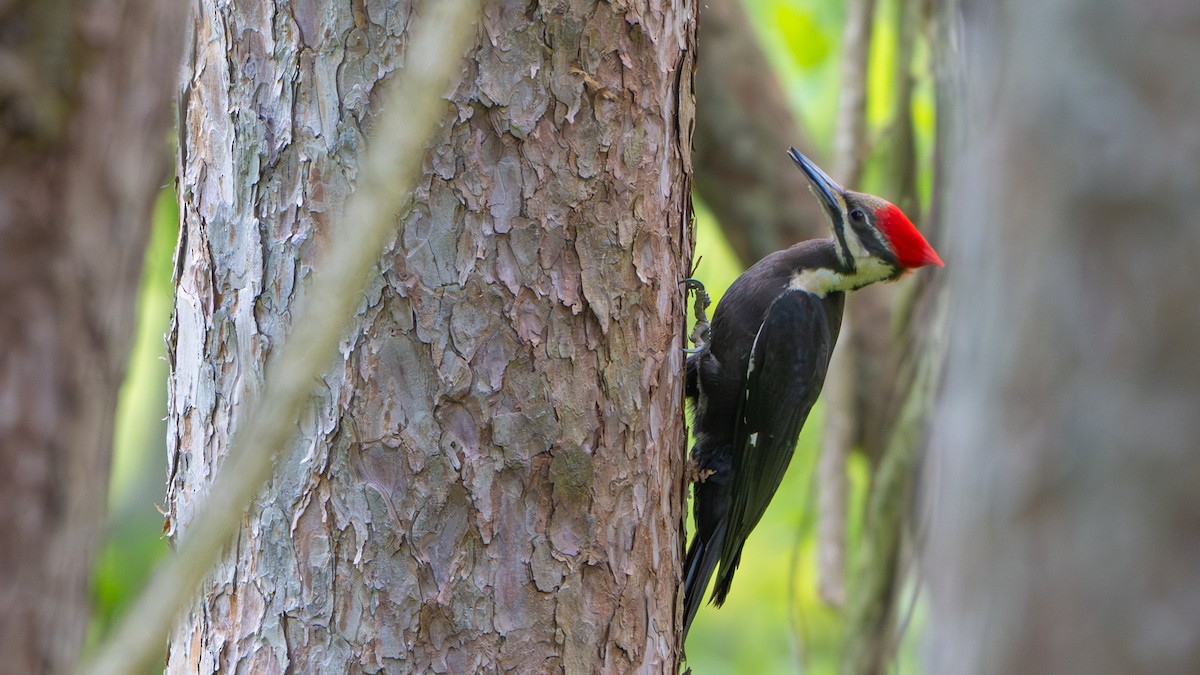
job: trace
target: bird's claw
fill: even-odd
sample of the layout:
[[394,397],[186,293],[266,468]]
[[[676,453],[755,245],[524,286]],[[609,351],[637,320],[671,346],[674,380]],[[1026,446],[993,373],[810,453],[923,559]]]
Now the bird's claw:
[[710,477],[716,473],[713,469],[701,468],[694,456],[689,455],[686,460],[685,465],[685,476],[689,484],[696,483],[703,483]]
[[696,321],[688,340],[697,347],[693,349],[682,349],[685,354],[694,355],[707,350],[711,332],[711,328],[706,312],[711,303],[711,299],[702,282],[695,278],[689,277],[682,281],[687,291],[695,292],[693,311]]

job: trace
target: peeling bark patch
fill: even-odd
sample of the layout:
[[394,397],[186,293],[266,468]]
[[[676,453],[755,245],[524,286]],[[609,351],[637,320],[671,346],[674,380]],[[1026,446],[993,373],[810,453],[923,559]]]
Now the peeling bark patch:
[[555,501],[577,501],[587,497],[592,486],[593,468],[591,457],[580,448],[572,448],[555,453],[550,468],[550,482],[554,486]]
[[522,210],[523,196],[522,191],[523,183],[519,161],[514,153],[507,153],[496,162],[492,183],[492,192],[489,201],[489,210],[492,217],[492,228],[495,233],[505,234],[511,231],[514,219],[520,216]]
[[594,520],[590,513],[589,504],[592,496],[593,482],[593,471],[592,460],[582,449],[573,448],[557,452],[550,464],[549,480],[553,487],[553,508],[549,533],[550,540],[556,551],[565,556],[575,556],[591,546],[594,535],[592,531]]
[[538,76],[543,68],[543,56],[546,49],[539,37],[539,27],[532,25],[516,32],[499,26],[511,23],[502,19],[485,19],[485,25],[495,37],[480,49],[478,91],[487,99],[504,109],[493,112],[491,117],[497,132],[510,132],[522,139],[531,132],[547,109],[549,100],[545,79]]
[[586,227],[579,232],[575,244],[580,266],[582,291],[603,332],[607,334],[610,321],[614,313],[619,313],[619,285],[612,283],[614,277],[621,277],[621,265],[629,265],[628,255],[616,242],[608,228]]

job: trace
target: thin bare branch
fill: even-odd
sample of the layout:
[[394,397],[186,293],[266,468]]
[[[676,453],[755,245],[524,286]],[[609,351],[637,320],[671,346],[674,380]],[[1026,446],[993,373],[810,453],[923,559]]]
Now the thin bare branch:
[[831,607],[842,608],[845,601],[845,573],[847,516],[849,485],[846,466],[854,435],[855,414],[854,391],[854,344],[846,338],[853,332],[853,317],[848,311],[843,319],[842,334],[843,348],[835,351],[828,370],[824,388],[825,412],[817,469],[817,499],[818,513],[817,530],[818,542],[817,553],[818,591],[821,598]]
[[[844,347],[835,352],[830,364],[824,388],[826,405],[818,468],[818,586],[821,597],[832,606],[841,608],[845,597],[845,547],[848,489],[846,462],[854,439],[858,419],[855,406],[856,354],[853,313],[846,313],[840,340]],[[849,0],[841,50],[841,85],[838,104],[838,125],[835,131],[833,158],[834,175],[847,186],[858,185],[867,148],[866,103],[871,34],[876,4],[875,0]]]
[[[878,307],[859,306],[856,317],[879,310],[892,326],[890,343],[879,344],[877,349],[858,352],[859,356],[878,360],[871,379],[855,378],[860,393],[855,410],[862,418],[853,438],[876,463],[860,545],[854,554],[842,672],[860,674],[884,672],[896,651],[897,592],[903,582],[905,533],[909,530],[909,505],[917,458],[923,439],[941,359],[943,284],[925,279],[894,292],[865,296],[866,300],[878,303]],[[915,218],[919,209],[916,191],[916,159],[912,112],[914,81],[912,70],[921,0],[897,0],[894,8],[898,43],[893,77],[895,90],[886,154],[889,167],[886,180],[888,196]]]
[[397,213],[403,208],[420,174],[424,147],[447,109],[442,96],[460,66],[460,58],[476,28],[479,0],[431,0],[424,5],[430,9],[415,32],[407,53],[407,66],[386,96],[383,111],[362,162],[359,184],[341,219],[342,231],[332,238],[328,256],[315,270],[312,287],[293,324],[297,328],[268,367],[264,394],[245,425],[236,432],[227,457],[208,492],[220,498],[208,500],[183,537],[178,553],[163,564],[83,672],[96,675],[143,672],[161,652],[169,629],[238,527],[241,517],[271,472],[275,456],[293,434],[297,412],[310,395],[315,381],[332,361],[369,275],[387,241],[393,236]]

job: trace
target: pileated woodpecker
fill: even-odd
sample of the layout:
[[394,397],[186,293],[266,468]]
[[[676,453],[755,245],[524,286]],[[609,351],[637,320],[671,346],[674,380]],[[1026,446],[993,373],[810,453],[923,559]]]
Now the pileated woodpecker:
[[841,324],[845,293],[879,281],[894,280],[909,269],[943,264],[938,255],[899,208],[879,197],[845,190],[809,159],[793,148],[788,153],[805,174],[832,227],[832,238],[805,241],[765,257],[740,276],[728,289],[712,317],[710,339],[702,349],[688,359],[686,392],[693,405],[693,430],[697,441],[691,452],[700,476],[694,487],[695,534],[685,557],[684,638],[698,609],[710,578],[720,564],[711,600],[719,607],[726,599],[745,541],[767,508],[791,460],[800,431],[821,389]]

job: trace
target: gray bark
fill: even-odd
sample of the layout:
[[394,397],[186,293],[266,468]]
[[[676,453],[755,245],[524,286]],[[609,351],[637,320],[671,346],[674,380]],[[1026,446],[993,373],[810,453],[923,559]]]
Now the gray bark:
[[1195,261],[1200,258],[1200,231],[1195,214],[1196,186],[1200,184],[1200,144],[1195,111],[1200,109],[1200,5],[1164,0],[1129,3],[1067,0],[1060,2],[968,2],[964,8],[969,64],[965,139],[952,172],[948,264],[954,296],[947,378],[929,476],[934,538],[926,557],[932,604],[932,673],[1200,673],[1200,542],[1196,527],[1200,504],[1200,305],[1195,298]]
[[[428,173],[361,303],[341,360],[328,370],[298,425],[299,436],[170,644],[170,672],[250,672],[665,671],[675,669],[675,591],[679,576],[683,435],[681,403],[683,262],[689,258],[688,196],[695,8],[682,2],[593,4],[581,1],[544,6],[488,1],[478,41],[447,104],[448,117],[424,156]],[[393,6],[318,7],[282,0],[266,6],[201,2],[190,79],[183,89],[180,182],[183,209],[171,382],[169,510],[175,536],[186,536],[191,511],[222,455],[247,401],[258,393],[265,358],[292,330],[289,311],[303,296],[312,260],[339,228],[336,216],[350,191],[377,84],[404,64],[407,27],[421,18],[409,1]]]
[[135,301],[153,201],[167,175],[170,84],[176,76],[183,20],[169,2],[93,0],[86,2],[9,2],[0,7],[0,467],[0,652],[5,672],[58,673],[71,669],[82,645],[90,611],[89,580],[105,512],[115,404],[131,339]]

